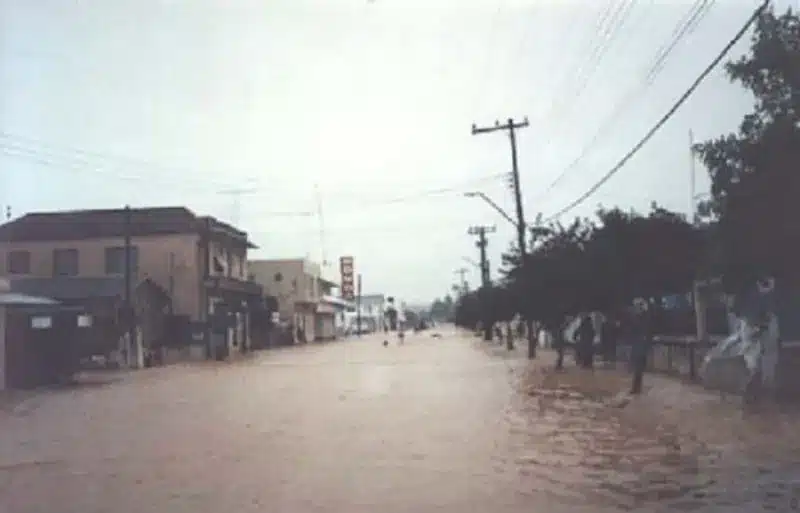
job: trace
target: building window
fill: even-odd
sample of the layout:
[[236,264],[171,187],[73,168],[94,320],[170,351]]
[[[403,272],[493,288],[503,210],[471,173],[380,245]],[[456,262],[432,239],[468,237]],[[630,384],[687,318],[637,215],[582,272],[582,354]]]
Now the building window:
[[48,316],[35,316],[30,319],[31,324],[31,328],[36,329],[48,329],[52,327],[52,317]]
[[225,265],[222,259],[218,256],[214,256],[212,260],[212,266],[211,275],[225,275],[226,271]]
[[53,276],[74,276],[78,275],[79,267],[79,257],[77,249],[57,249],[53,251]]
[[8,252],[7,257],[7,270],[8,274],[29,274],[31,265],[31,256],[29,251],[17,250]]
[[[109,247],[105,248],[105,273],[111,275],[125,275],[125,246],[120,247]],[[135,274],[138,269],[138,248],[135,246],[130,246],[130,262],[132,274]]]

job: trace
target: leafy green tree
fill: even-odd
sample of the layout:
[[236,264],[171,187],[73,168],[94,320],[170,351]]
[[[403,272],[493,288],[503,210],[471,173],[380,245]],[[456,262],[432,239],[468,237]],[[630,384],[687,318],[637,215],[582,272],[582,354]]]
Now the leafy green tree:
[[481,319],[480,300],[478,295],[478,291],[473,291],[462,295],[458,300],[455,307],[454,317],[454,321],[457,326],[470,329],[476,329]]
[[455,304],[451,295],[446,295],[442,298],[438,298],[433,301],[430,308],[430,317],[440,322],[445,321],[452,321],[455,313]]
[[634,212],[624,212],[618,209],[598,211],[598,223],[587,244],[587,257],[591,265],[595,289],[592,303],[595,309],[607,311],[629,304],[636,297],[656,298],[672,294],[683,294],[690,290],[704,259],[705,249],[702,231],[688,222],[684,217],[653,204],[649,215],[643,216]]
[[740,84],[752,93],[755,101],[753,111],[745,116],[737,131],[697,145],[696,150],[708,169],[712,183],[710,200],[704,205],[705,212],[717,222],[715,233],[719,269],[729,290],[741,290],[761,275],[770,274],[785,282],[797,282],[800,253],[800,148],[800,18],[790,10],[779,16],[768,9],[757,21],[748,54],[725,65],[730,81]]
[[703,241],[700,231],[681,216],[654,205],[648,216],[616,209],[599,210],[597,220],[577,219],[569,226],[554,225],[538,231],[524,267],[512,266],[518,258],[510,254],[505,262],[512,265],[505,273],[507,285],[517,303],[515,309],[539,322],[547,330],[559,337],[567,317],[586,311],[615,311],[630,304],[635,297],[656,298],[671,294],[682,294],[690,290],[703,257]]
[[[535,320],[544,325],[546,329],[557,331],[566,316],[580,308],[586,299],[586,284],[589,279],[585,256],[585,244],[593,227],[582,220],[577,220],[569,226],[555,225],[550,227],[538,238],[533,250],[527,255],[524,266],[517,265],[507,270],[505,274],[506,285],[511,295],[517,302],[516,310],[524,316]],[[505,262],[513,262],[514,257],[510,256]]]

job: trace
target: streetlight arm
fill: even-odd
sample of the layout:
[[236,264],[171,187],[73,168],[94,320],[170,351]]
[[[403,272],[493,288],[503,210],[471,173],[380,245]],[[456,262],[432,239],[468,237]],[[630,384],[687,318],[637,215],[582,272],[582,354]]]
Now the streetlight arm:
[[487,203],[503,217],[508,221],[514,226],[517,227],[518,225],[516,221],[506,212],[490,198],[485,194],[481,192],[471,192],[464,195],[470,197],[479,197]]

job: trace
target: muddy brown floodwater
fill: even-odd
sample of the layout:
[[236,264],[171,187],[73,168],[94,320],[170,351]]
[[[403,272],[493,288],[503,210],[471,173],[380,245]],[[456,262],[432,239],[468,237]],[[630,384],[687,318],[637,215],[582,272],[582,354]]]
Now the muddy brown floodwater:
[[532,366],[519,357],[488,350],[472,339],[448,333],[440,340],[425,334],[409,336],[405,345],[384,347],[376,337],[262,353],[247,361],[176,366],[114,376],[113,383],[0,399],[0,511],[13,513],[272,512],[429,512],[722,511],[790,511],[795,477],[800,477],[796,415],[766,410],[744,414],[735,403],[675,382],[649,376],[646,397],[624,405],[609,399],[628,385],[619,374],[609,371],[552,373],[546,353]]

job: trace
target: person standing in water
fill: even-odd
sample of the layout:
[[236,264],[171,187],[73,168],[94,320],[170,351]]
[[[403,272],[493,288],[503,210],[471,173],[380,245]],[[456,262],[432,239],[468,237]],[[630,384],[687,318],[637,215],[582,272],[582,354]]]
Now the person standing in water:
[[631,328],[632,340],[631,361],[633,373],[632,385],[630,393],[633,395],[638,395],[642,393],[643,376],[646,369],[648,357],[652,343],[652,322],[650,314],[649,306],[646,300],[640,298],[635,301]]
[[578,328],[576,349],[577,355],[577,364],[583,368],[592,369],[594,360],[594,339],[596,335],[591,314],[584,314]]

